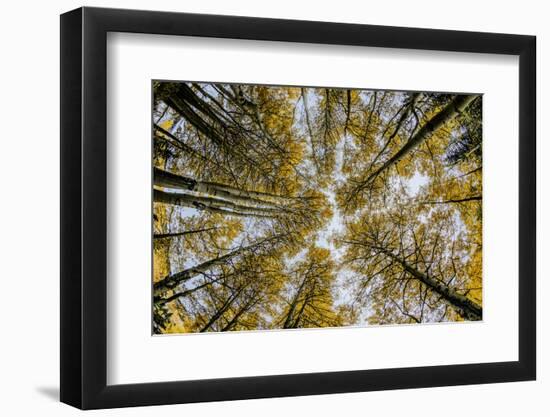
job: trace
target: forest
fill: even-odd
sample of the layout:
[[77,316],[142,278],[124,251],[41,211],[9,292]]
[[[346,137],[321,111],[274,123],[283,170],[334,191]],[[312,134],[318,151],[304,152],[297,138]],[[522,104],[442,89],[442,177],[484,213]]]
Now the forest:
[[482,95],[470,94],[217,83],[153,81],[152,131],[153,219],[152,329],[154,334],[211,332],[477,321],[482,319]]

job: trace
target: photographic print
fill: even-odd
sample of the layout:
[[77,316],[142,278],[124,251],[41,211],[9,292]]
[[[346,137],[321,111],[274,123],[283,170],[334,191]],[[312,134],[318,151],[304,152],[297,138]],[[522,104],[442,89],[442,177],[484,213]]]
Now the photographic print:
[[478,321],[482,318],[482,94],[262,85],[154,80],[152,84],[153,255],[152,296],[153,334],[269,330]]

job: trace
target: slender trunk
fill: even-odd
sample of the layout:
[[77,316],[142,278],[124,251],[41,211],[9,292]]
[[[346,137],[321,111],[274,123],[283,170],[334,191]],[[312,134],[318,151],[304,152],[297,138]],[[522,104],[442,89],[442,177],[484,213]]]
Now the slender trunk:
[[202,95],[206,97],[214,103],[220,111],[222,111],[224,115],[223,117],[235,124],[241,126],[240,124],[229,111],[225,107],[220,101],[210,94],[197,83],[193,83],[193,85]]
[[158,239],[171,238],[185,235],[201,233],[217,229],[217,227],[212,227],[210,228],[202,229],[179,232],[172,233],[154,234],[153,237],[154,239]]
[[207,271],[215,266],[223,264],[233,257],[260,247],[265,244],[270,242],[280,237],[282,235],[276,235],[259,241],[250,245],[236,249],[224,255],[204,262],[196,266],[184,270],[168,276],[159,281],[154,284],[154,289],[156,293],[169,289],[171,289],[183,282],[189,280],[203,272]]
[[[260,131],[263,135],[257,135],[262,139],[263,139],[267,146],[277,151],[282,157],[287,157],[288,153],[285,149],[281,147],[267,130],[267,129],[263,122],[258,105],[255,103],[249,102],[249,106],[253,108],[253,116]],[[245,108],[244,110],[247,114],[248,113]]]
[[246,149],[241,146],[236,146],[244,142],[231,133],[234,127],[225,124],[217,118],[210,121],[206,120],[204,116],[196,112],[190,103],[178,94],[175,94],[165,99],[165,103],[172,108],[179,114],[189,123],[196,128],[198,132],[208,138],[227,154],[241,159],[252,166],[256,166],[258,161],[251,158],[248,151],[254,152],[265,159],[265,152],[261,152],[255,147],[247,147]]
[[395,118],[401,113],[397,123],[393,132],[388,138],[380,150],[372,161],[369,165],[367,172],[369,171],[371,167],[375,165],[378,160],[386,150],[401,128],[403,123],[409,115],[411,111],[413,111],[415,105],[420,95],[416,93],[411,96],[410,102],[406,102],[395,114],[389,121],[386,127],[382,133],[380,138],[384,138],[386,134],[389,130]]
[[236,293],[229,297],[218,311],[211,318],[206,325],[201,328],[200,332],[204,332],[208,330],[229,308],[231,305],[237,298],[240,294],[244,288],[245,287],[241,287]]
[[344,123],[343,134],[345,137],[347,134],[350,120],[351,116],[351,90],[347,89],[346,92],[346,105],[342,107],[344,107],[345,114],[346,114]]
[[238,205],[225,200],[178,193],[169,193],[155,189],[153,195],[154,201],[162,203],[194,208],[198,210],[205,210],[227,215],[231,215],[243,217],[272,218],[282,211],[270,208],[260,208]]
[[283,324],[283,328],[292,328],[293,326],[291,325],[294,313],[303,289],[308,279],[307,275],[302,281],[293,299],[288,312],[284,323]]
[[[181,84],[175,95],[182,101],[188,103],[205,115],[209,116],[214,123],[219,126],[222,131],[226,131],[230,126],[222,119],[226,113],[223,116],[214,110],[212,106],[201,98],[186,84]],[[253,109],[253,115],[256,119],[257,124],[264,137],[257,135],[264,140],[273,148],[274,148],[282,154],[286,155],[286,151],[276,143],[266,129],[262,122],[258,107],[255,103],[247,102]],[[244,127],[234,119],[230,120],[242,130],[247,131]],[[237,103],[239,106],[245,113],[250,115],[247,110],[241,103]]]
[[159,296],[155,296],[154,301],[156,304],[163,305],[179,298],[184,297],[197,291],[201,289],[211,285],[220,280],[218,279],[213,281],[207,282],[191,289],[174,293],[171,297],[163,298]]
[[[194,97],[191,102],[180,93],[176,93],[164,98],[164,102],[173,109],[198,131],[198,135],[202,134],[215,144],[217,148],[221,150],[227,155],[237,159],[245,163],[259,174],[265,179],[275,183],[275,178],[265,170],[259,168],[264,164],[272,163],[273,162],[268,152],[264,149],[260,149],[257,142],[252,146],[247,145],[251,140],[243,129],[239,129],[232,124],[226,124],[217,117],[213,118],[212,114],[217,114],[211,110],[206,110],[205,106],[210,106],[195,95],[192,91]],[[255,158],[251,156],[252,153],[256,154]],[[204,116],[208,114],[210,118]]]
[[166,104],[176,111],[187,122],[194,126],[199,132],[203,134],[219,146],[223,147],[227,150],[231,149],[220,131],[206,122],[203,117],[197,113],[185,102],[174,96],[165,99]]
[[407,108],[406,108],[398,121],[394,131],[390,137],[390,140],[394,138],[397,134],[401,128],[404,122],[413,110],[420,96],[420,94],[419,93],[415,93],[411,95],[410,101],[407,105]]
[[242,307],[233,317],[221,330],[222,332],[226,331],[230,331],[234,326],[238,324],[238,321],[240,317],[256,304],[256,301],[252,300],[251,300]]
[[[155,134],[154,138],[158,140],[162,140],[181,150],[189,153],[195,155],[198,153],[188,145],[183,142],[174,135],[163,128],[155,124],[154,129],[157,133]],[[163,136],[159,135],[158,133],[162,134]]]
[[396,152],[393,156],[374,172],[363,182],[359,188],[361,190],[371,183],[375,178],[390,167],[394,165],[398,162],[410,152],[421,144],[437,130],[446,123],[454,118],[468,107],[468,106],[478,95],[458,95],[450,103],[446,105],[444,109],[434,116],[421,127],[416,134],[411,137],[409,141],[404,144],[400,150]]
[[288,313],[283,324],[283,329],[292,328],[291,324],[294,311],[296,307],[297,300],[295,300],[289,309]]
[[290,327],[294,328],[298,328],[299,325],[306,307],[308,306],[313,297],[315,289],[316,283],[314,279],[312,286],[309,290],[302,302],[301,308],[300,309],[296,317],[292,326]]
[[450,165],[450,167],[453,167],[462,162],[466,160],[469,156],[475,152],[481,147],[481,143],[478,143],[478,144],[461,156],[457,157],[460,158]]
[[313,141],[314,136],[313,131],[311,124],[311,118],[309,112],[309,107],[307,99],[307,92],[305,88],[301,88],[301,93],[304,106],[305,120],[306,118],[306,124],[310,138]]
[[222,127],[220,131],[220,126],[214,126],[206,122],[203,117],[195,112],[185,101],[179,100],[177,97],[165,98],[166,104],[172,108],[183,117],[185,121],[194,127],[199,135],[203,135],[209,139],[215,144],[217,148],[223,150],[227,155],[240,159],[244,162],[249,164],[255,168],[259,161],[252,158],[246,151],[249,150],[255,152],[265,159],[265,152],[261,153],[254,147],[245,149],[241,146],[236,146],[235,139],[229,132],[229,129]]
[[464,198],[451,199],[436,201],[425,201],[418,203],[423,205],[436,204],[437,204],[460,203],[474,201],[481,201],[483,196],[479,195],[475,195],[477,196],[464,197]]
[[[374,91],[373,95],[372,95],[370,100],[369,98],[369,107],[370,109],[369,116],[365,130],[365,134],[362,140],[366,140],[368,133],[369,132],[372,120],[372,117],[375,111],[377,103],[377,91]],[[373,104],[372,108],[370,108],[370,102],[372,98]]]
[[383,253],[394,261],[400,264],[406,272],[419,281],[438,294],[453,306],[465,319],[477,321],[482,319],[482,307],[465,296],[458,293],[450,287],[431,277],[427,274],[423,273],[411,265],[405,260],[395,255],[390,251],[382,247],[373,246],[373,248]]
[[277,214],[285,212],[287,211],[282,208],[251,206],[238,204],[228,200],[207,196],[202,196],[177,193],[171,193],[160,191],[161,193],[168,194],[168,197],[164,196],[164,203],[167,199],[177,205],[181,205],[181,201],[184,204],[191,202],[196,205],[230,210],[236,212],[246,214],[248,213],[252,215],[257,214],[274,217]]
[[185,152],[192,156],[197,158],[212,166],[217,167],[215,168],[222,171],[226,174],[231,175],[231,171],[230,171],[225,167],[220,165],[219,163],[200,153],[190,146],[183,142],[174,135],[161,127],[155,124],[154,128],[157,133],[153,136],[155,140],[161,140],[180,150]]
[[155,167],[154,170],[154,181],[155,185],[164,187],[180,189],[199,192],[216,197],[220,197],[225,199],[264,205],[277,206],[276,202],[264,200],[266,198],[281,200],[281,203],[288,200],[288,198],[271,194],[247,190],[242,190],[238,188],[214,182],[201,181],[188,177],[168,172]]
[[[215,127],[205,119],[205,117],[196,112],[186,100],[182,100],[177,94],[173,94],[164,99],[165,103],[173,109],[188,122],[192,124],[195,128],[218,144],[222,144],[224,142],[222,136],[217,128],[222,127],[222,132],[224,127],[219,124]],[[217,122],[215,118],[213,122]]]
[[[259,110],[258,105],[244,98],[232,85],[231,88],[235,91],[236,95],[229,98],[233,104],[242,110],[243,114],[249,117],[256,122],[257,125],[261,134],[252,131],[244,126],[232,116],[223,108],[225,114],[230,117],[234,125],[239,127],[242,133],[248,136],[252,135],[253,136],[261,141],[263,145],[267,145],[268,149],[274,149],[283,156],[288,153],[279,145],[268,132],[262,121]],[[253,138],[248,138],[255,141],[254,151],[260,151],[259,142],[254,140]],[[215,102],[218,106],[220,105],[216,100]],[[205,94],[204,90],[200,89]],[[212,99],[210,95],[207,96]]]
[[311,124],[311,119],[309,111],[309,105],[307,99],[307,92],[305,88],[301,88],[301,93],[303,101],[306,124],[310,140],[312,156],[315,165],[318,172],[320,171],[320,164],[317,158],[317,152],[315,144],[315,136]]
[[323,129],[323,133],[325,149],[323,149],[323,156],[326,157],[326,155],[329,151],[329,147],[333,145],[332,143],[331,136],[332,131],[336,128],[333,123],[333,119],[334,117],[331,110],[330,103],[330,89],[324,89],[325,93],[324,121]]
[[221,120],[219,115],[211,108],[211,106],[202,99],[187,85],[187,84],[183,83],[179,85],[178,89],[175,94],[179,100],[186,102],[190,104],[198,110],[209,117],[215,122],[219,125],[225,127],[225,123]]
[[472,169],[474,170],[469,171],[466,173],[459,176],[458,178],[462,178],[470,175],[482,170],[482,166],[479,166],[479,167]]

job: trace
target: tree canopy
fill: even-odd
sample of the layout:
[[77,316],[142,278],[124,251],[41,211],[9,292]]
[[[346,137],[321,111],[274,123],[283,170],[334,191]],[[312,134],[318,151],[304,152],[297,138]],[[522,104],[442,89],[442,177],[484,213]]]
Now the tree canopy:
[[154,82],[153,116],[153,310],[155,333],[283,329],[475,320],[482,320],[482,97],[478,95],[187,82]]

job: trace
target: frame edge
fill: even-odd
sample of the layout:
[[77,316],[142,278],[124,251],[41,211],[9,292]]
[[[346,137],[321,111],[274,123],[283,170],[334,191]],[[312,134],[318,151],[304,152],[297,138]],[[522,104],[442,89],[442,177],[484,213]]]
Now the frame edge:
[[81,171],[82,75],[83,71],[82,62],[82,9],[76,9],[60,16],[60,188],[60,358],[60,401],[78,408],[82,408],[82,346],[81,331],[82,305],[81,292],[82,288],[81,223],[81,198],[82,194]]
[[536,344],[536,234],[536,145],[536,36],[524,36],[521,50],[519,54],[519,139],[519,257],[519,327],[518,331],[519,347],[518,358],[527,380],[536,380],[537,349]]

